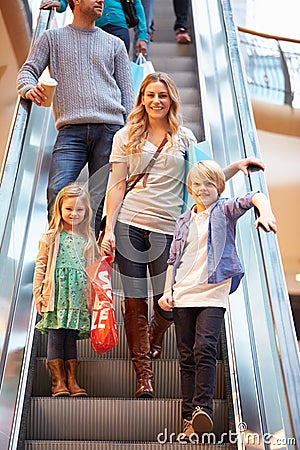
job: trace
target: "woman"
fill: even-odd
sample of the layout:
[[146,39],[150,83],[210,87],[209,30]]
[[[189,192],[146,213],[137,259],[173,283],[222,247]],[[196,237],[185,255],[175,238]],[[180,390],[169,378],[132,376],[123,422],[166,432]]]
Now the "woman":
[[[154,385],[151,358],[156,358],[160,356],[164,333],[172,323],[172,313],[162,310],[157,303],[163,292],[169,251],[175,223],[183,208],[183,196],[185,165],[185,153],[190,141],[197,142],[192,131],[182,126],[179,108],[179,93],[173,80],[169,75],[162,73],[151,73],[143,80],[135,105],[128,118],[127,125],[115,134],[110,161],[112,165],[111,181],[107,194],[107,219],[105,232],[101,247],[102,254],[114,253],[120,271],[125,298],[123,311],[125,330],[132,359],[138,382],[136,397],[154,397]],[[130,181],[146,167],[157,148],[166,136],[167,141],[151,168],[125,197],[127,181]],[[254,161],[249,158],[228,166],[224,171],[227,180],[241,169],[247,174],[247,165]],[[149,333],[148,322],[148,296],[147,273],[149,273],[153,292],[154,314]]]

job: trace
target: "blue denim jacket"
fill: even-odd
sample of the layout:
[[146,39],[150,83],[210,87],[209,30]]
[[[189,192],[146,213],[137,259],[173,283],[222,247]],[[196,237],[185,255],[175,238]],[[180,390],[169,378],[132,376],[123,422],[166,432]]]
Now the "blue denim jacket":
[[[213,284],[220,283],[232,277],[230,293],[234,292],[237,288],[244,274],[243,268],[237,253],[235,241],[236,235],[236,224],[238,219],[248,210],[253,207],[252,198],[258,191],[252,191],[242,197],[234,198],[220,198],[211,209],[208,228],[207,254],[208,258],[208,283]],[[175,227],[174,235],[170,250],[168,265],[174,265],[172,285],[174,285],[177,268],[178,268],[188,235],[192,207],[178,218]]]

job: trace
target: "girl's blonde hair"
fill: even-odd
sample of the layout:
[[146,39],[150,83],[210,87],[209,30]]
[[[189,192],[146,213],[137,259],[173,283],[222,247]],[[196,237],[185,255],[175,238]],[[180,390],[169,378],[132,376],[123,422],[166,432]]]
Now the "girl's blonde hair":
[[182,122],[180,111],[179,112],[180,99],[178,90],[174,81],[168,74],[160,72],[156,72],[147,75],[142,82],[140,88],[134,107],[128,117],[127,125],[128,127],[128,142],[125,147],[127,155],[141,153],[144,144],[148,137],[148,130],[149,122],[145,107],[142,103],[146,88],[150,83],[161,82],[166,86],[171,102],[170,108],[167,116],[169,124],[169,131],[168,138],[173,146],[174,145],[173,136],[177,133]]
[[223,172],[220,166],[215,161],[209,160],[203,160],[193,165],[188,174],[186,182],[188,192],[192,195],[192,184],[198,181],[202,182],[207,181],[213,183],[217,190],[219,196],[224,192],[225,188],[225,177]]
[[83,221],[79,224],[78,228],[78,232],[82,234],[86,239],[86,244],[84,248],[84,255],[91,248],[96,244],[95,237],[93,232],[91,228],[92,212],[90,204],[90,198],[88,193],[83,187],[76,183],[72,183],[60,190],[56,197],[53,209],[52,218],[49,225],[49,230],[54,230],[54,235],[58,234],[63,230],[62,209],[62,205],[64,200],[68,198],[78,198],[82,203],[85,209],[85,213]]

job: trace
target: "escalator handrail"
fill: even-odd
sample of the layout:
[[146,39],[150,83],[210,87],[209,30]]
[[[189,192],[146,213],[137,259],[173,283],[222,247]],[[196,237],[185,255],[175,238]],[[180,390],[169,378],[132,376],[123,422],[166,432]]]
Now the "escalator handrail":
[[[270,236],[265,233],[259,233],[259,238],[266,282],[268,291],[270,312],[273,320],[274,331],[285,390],[290,411],[290,418],[293,425],[294,433],[298,435],[296,440],[300,441],[300,412],[298,398],[299,400],[300,378],[300,366],[298,349],[294,324],[285,280],[278,243],[276,237],[272,235]],[[228,51],[236,92],[237,105],[238,109],[244,136],[248,136],[255,131],[255,126],[252,112],[250,107],[251,103],[245,81],[246,77],[234,76],[245,72],[239,55],[239,51],[237,35],[234,29],[234,24],[232,20],[232,13],[229,1],[225,0],[223,2],[224,20],[227,25],[228,39]],[[246,156],[249,156],[248,149],[254,154],[259,155],[258,143],[255,139],[249,139],[245,146]],[[264,186],[264,191],[267,195],[267,188],[264,175],[260,173],[258,176],[260,185]],[[248,111],[245,107],[245,99],[248,99]]]
[[[230,141],[230,130],[222,129],[228,116],[227,105],[222,103],[222,95],[221,88],[224,84],[224,77],[229,77],[233,86],[234,96],[234,112],[235,128],[233,132],[240,130],[242,137],[242,151],[238,157],[256,156],[260,157],[250,99],[246,84],[244,72],[239,50],[236,29],[229,0],[220,0],[201,2],[191,0],[193,16],[198,24],[198,33],[202,35],[202,29],[206,28],[207,34],[202,37],[202,46],[206,52],[199,56],[200,60],[205,61],[207,73],[206,78],[207,85],[216,93],[214,98],[209,99],[211,135],[222,148]],[[300,416],[297,401],[299,397],[300,381],[300,367],[298,349],[293,321],[283,272],[278,244],[275,236],[259,233],[254,236],[259,253],[259,257],[262,268],[262,287],[267,296],[264,306],[267,310],[266,317],[272,316],[272,330],[266,330],[269,340],[276,349],[276,354],[274,358],[274,371],[277,371],[277,360],[279,360],[280,370],[277,381],[284,386],[284,394],[278,401],[284,411],[281,422],[286,424],[287,430],[292,426],[294,434],[300,442]],[[249,360],[249,370],[253,369],[253,378],[256,384],[256,397],[258,415],[257,422],[262,434],[269,428],[268,418],[275,411],[264,412],[264,393],[260,384],[260,370],[257,366],[256,344],[251,321],[251,303],[256,299],[250,299],[246,291],[243,299],[247,311],[250,302],[249,338],[251,351],[247,356]],[[250,177],[250,188],[258,189],[267,194],[267,188],[264,177],[261,173]],[[215,56],[223,44],[222,55],[226,54],[226,61],[219,79],[213,82],[214,72],[219,69],[217,60]],[[223,165],[231,163],[236,159],[237,150],[229,147],[224,149],[226,158]],[[219,14],[217,30],[212,30],[211,25],[215,19],[214,15]],[[248,233],[240,237],[241,243],[247,247]],[[231,184],[234,196],[235,188],[239,188],[238,183],[234,180]],[[214,40],[209,41],[209,33],[214,34]],[[243,286],[247,291],[247,280],[243,280]],[[226,36],[224,45],[222,39],[223,29]],[[221,124],[219,130],[216,124],[219,119]],[[218,113],[216,108],[220,108],[220,117],[216,117]],[[290,418],[284,423],[286,415]],[[237,376],[237,391],[239,381]],[[234,118],[230,117],[232,124]],[[234,349],[230,353],[234,355]]]
[[[0,249],[1,249],[6,227],[9,212],[14,194],[14,188],[20,162],[24,150],[23,146],[26,127],[30,117],[32,102],[18,97],[14,115],[11,126],[4,157],[0,173],[0,202],[1,206],[0,225]],[[50,22],[53,16],[53,10],[41,10],[38,17],[35,31],[33,35],[31,47],[34,43],[45,30],[49,28]]]

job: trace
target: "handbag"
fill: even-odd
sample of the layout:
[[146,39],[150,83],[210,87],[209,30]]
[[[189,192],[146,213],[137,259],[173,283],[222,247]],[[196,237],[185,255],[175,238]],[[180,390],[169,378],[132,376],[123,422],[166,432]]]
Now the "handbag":
[[134,87],[135,98],[137,97],[139,92],[140,86],[143,80],[148,74],[156,72],[155,71],[152,62],[148,60],[144,57],[142,53],[139,53],[139,54],[135,62],[131,61],[130,64],[132,76]]
[[92,265],[87,267],[85,270],[91,281],[94,291],[94,301],[91,324],[90,339],[92,347],[99,355],[107,352],[117,345],[118,341],[118,336],[116,324],[115,311],[113,303],[111,280],[111,274],[112,268],[110,264],[112,260],[112,256],[104,256],[95,261]]
[[[132,181],[128,180],[124,198],[130,190],[132,190],[137,183],[144,177],[144,186],[145,186],[148,176],[149,173],[162,149],[167,142],[168,141],[166,136],[165,136],[158,147],[155,153],[147,165],[141,173],[134,177],[133,177]],[[106,222],[106,214],[102,219],[100,225],[100,234],[98,240],[98,245],[101,245],[105,232]]]
[[128,28],[133,28],[138,25],[139,21],[137,17],[136,12],[134,5],[134,0],[120,0],[124,13],[126,21]]

